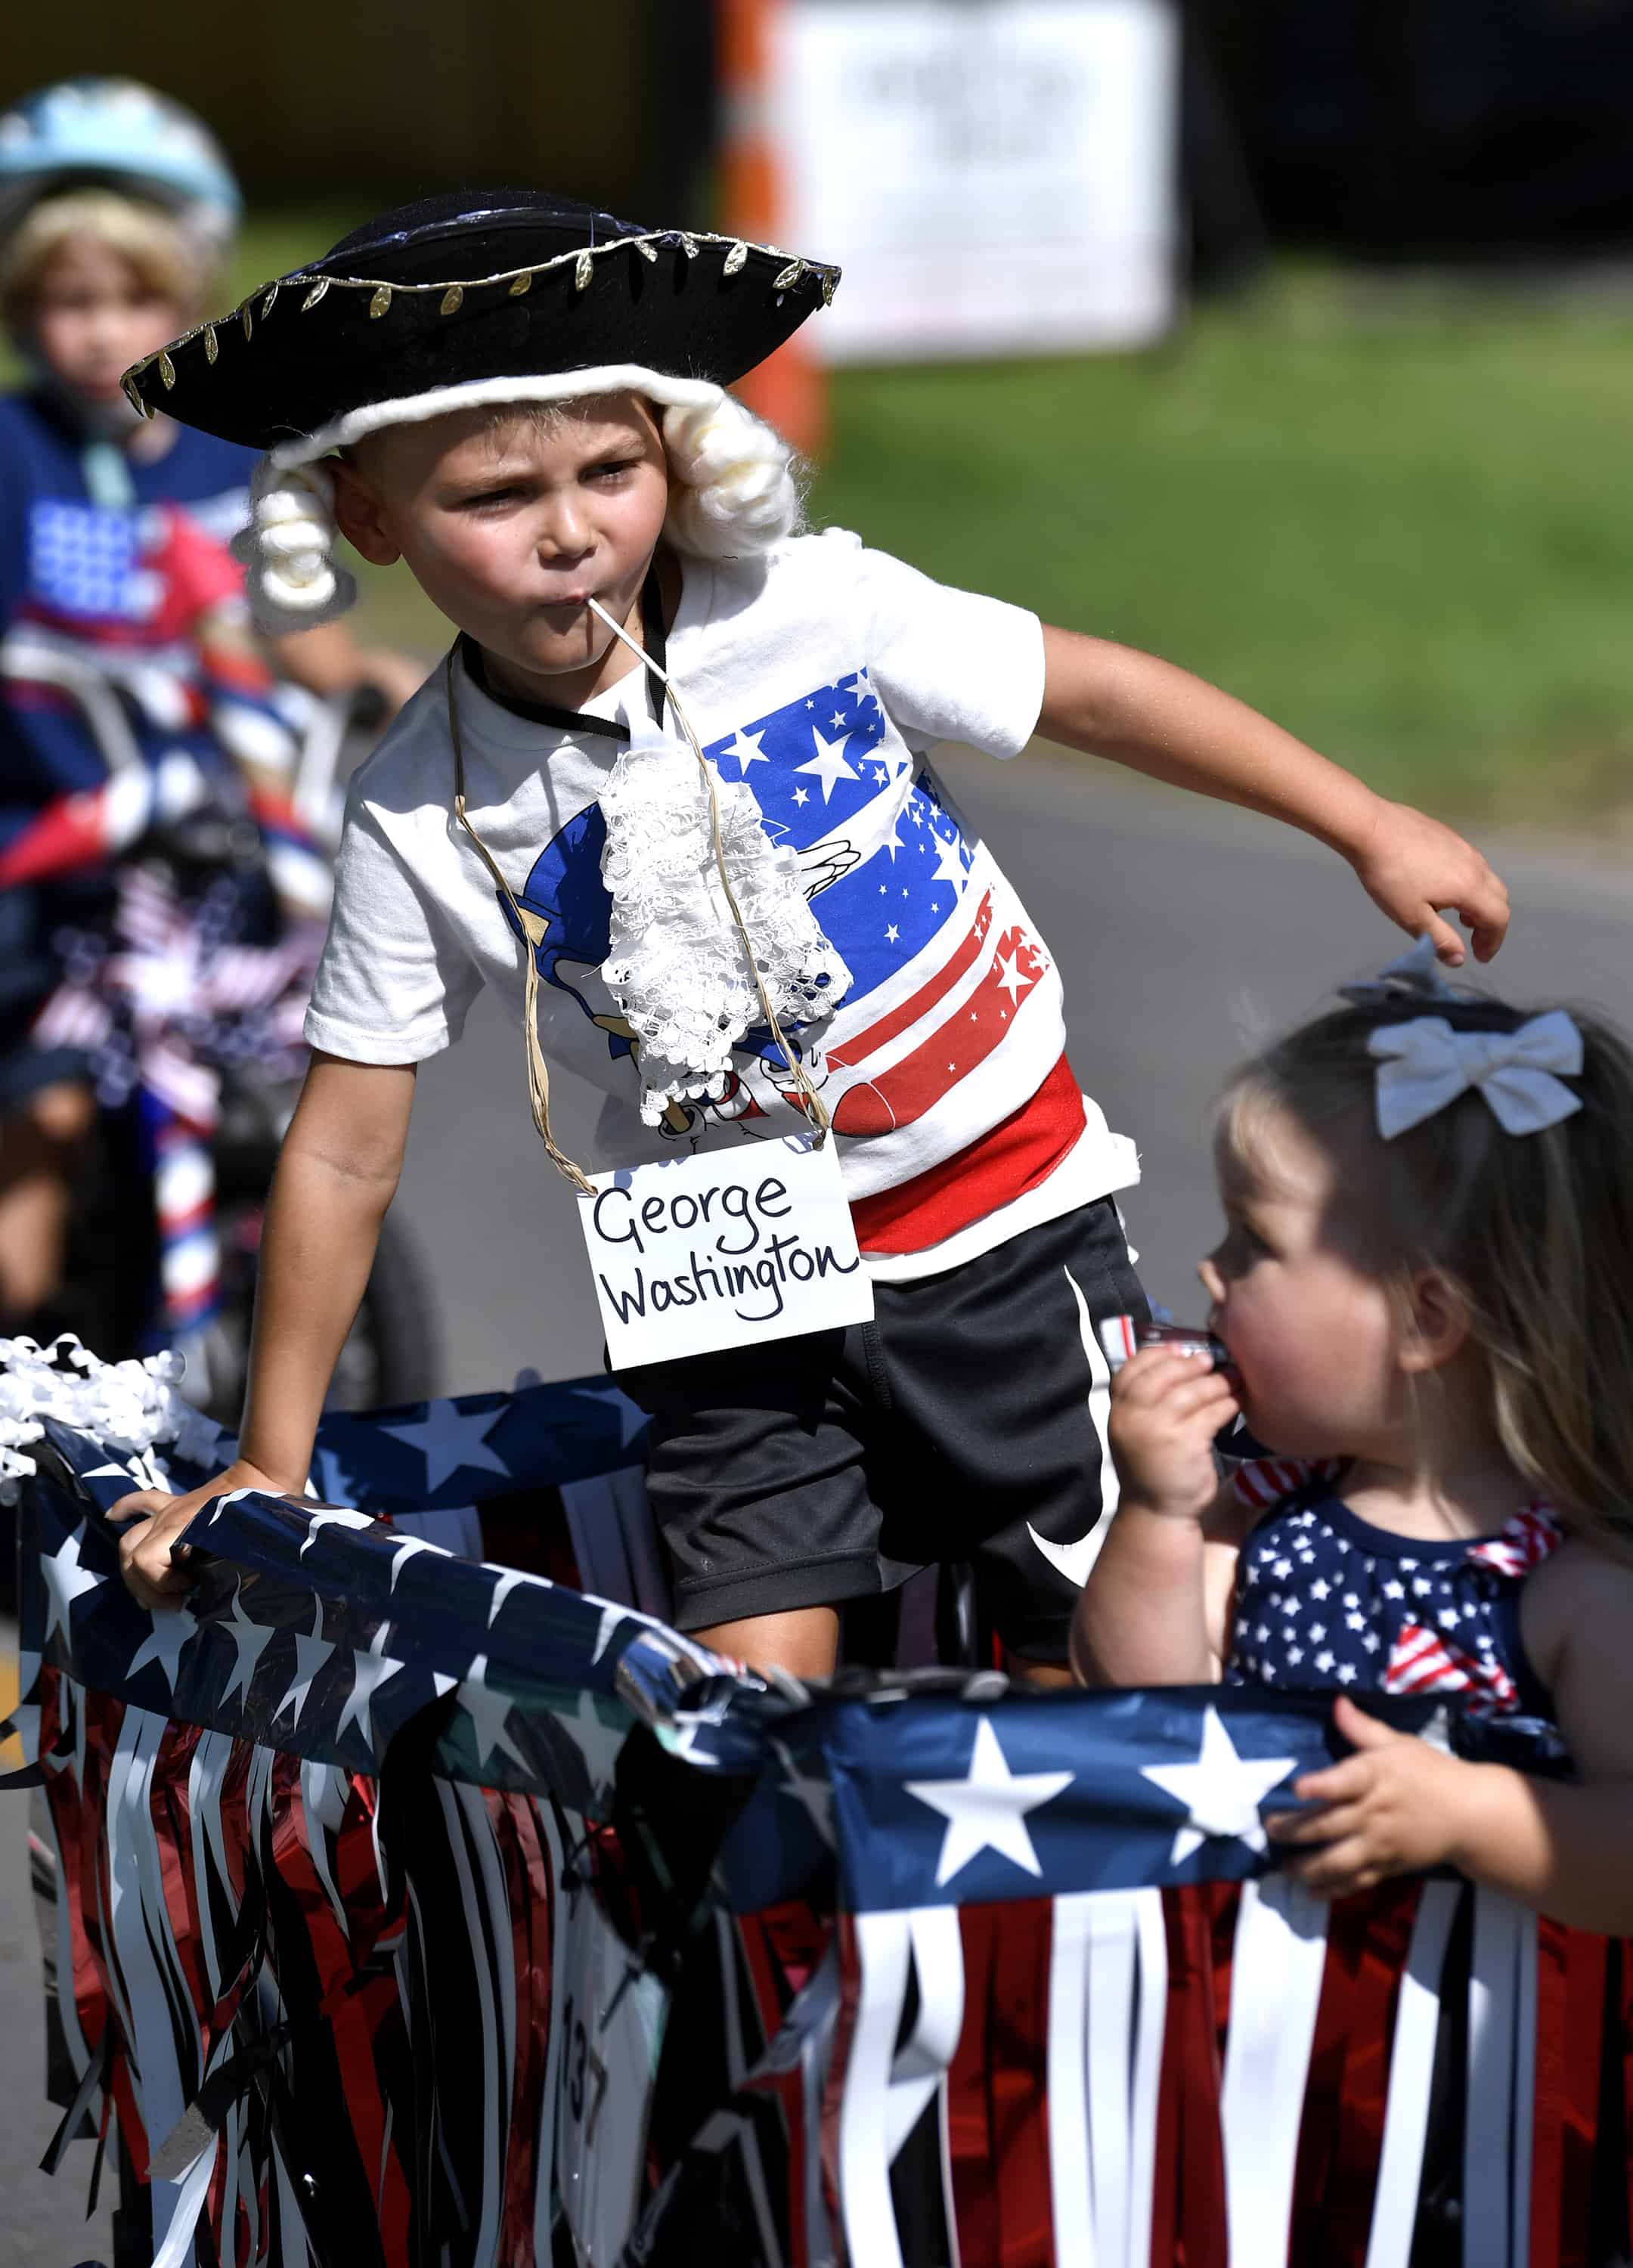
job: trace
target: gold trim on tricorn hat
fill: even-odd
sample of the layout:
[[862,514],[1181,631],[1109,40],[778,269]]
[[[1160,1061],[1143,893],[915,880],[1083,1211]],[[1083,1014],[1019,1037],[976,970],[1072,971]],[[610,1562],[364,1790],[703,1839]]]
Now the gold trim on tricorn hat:
[[834,293],[838,269],[723,233],[639,228],[592,208],[542,193],[503,190],[429,200],[381,215],[316,261],[257,288],[229,315],[202,323],[133,367],[122,380],[130,402],[265,453],[252,494],[252,521],[233,547],[248,569],[249,603],[263,630],[306,627],[343,610],[353,593],[352,578],[335,565],[330,484],[317,460],[386,427],[422,422],[461,409],[638,392],[666,413],[726,411],[724,388],[759,364]]

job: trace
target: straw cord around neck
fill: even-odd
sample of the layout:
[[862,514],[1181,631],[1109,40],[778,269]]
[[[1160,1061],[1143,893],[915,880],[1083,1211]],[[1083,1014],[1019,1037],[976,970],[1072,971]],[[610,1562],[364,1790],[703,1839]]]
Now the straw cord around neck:
[[[456,821],[470,837],[507,906],[525,943],[524,1027],[531,1109],[535,1128],[553,1163],[582,1196],[595,1197],[594,1184],[555,1142],[549,1118],[548,1064],[539,1036],[537,947],[543,942],[547,926],[543,917],[523,908],[467,813],[462,742],[458,711],[454,647],[449,650],[445,666],[455,787],[453,807]],[[636,654],[660,682],[702,771],[709,799],[716,866],[769,1028],[806,1105],[814,1127],[813,1146],[821,1147],[831,1128],[830,1116],[784,1034],[767,990],[725,861],[720,812],[714,776],[668,672],[592,597],[586,603],[620,640]]]
[[709,799],[712,842],[716,867],[770,1033],[806,1104],[814,1126],[814,1147],[821,1147],[832,1125],[829,1114],[785,1035],[770,1001],[725,864],[716,778],[668,671],[648,655],[641,641],[632,637],[592,596],[586,601],[591,609],[660,681],[685,738],[697,761]]

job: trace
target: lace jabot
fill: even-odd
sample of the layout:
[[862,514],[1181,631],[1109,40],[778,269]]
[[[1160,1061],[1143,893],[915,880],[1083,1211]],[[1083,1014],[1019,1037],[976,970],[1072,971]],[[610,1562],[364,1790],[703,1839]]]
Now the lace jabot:
[[[718,871],[708,793],[695,754],[680,740],[653,733],[636,740],[620,755],[599,799],[607,826],[600,873],[611,897],[610,948],[600,972],[640,1044],[643,1120],[655,1125],[673,1101],[720,1098],[725,1089],[733,1049],[750,1028],[765,1022],[764,1008]],[[716,778],[721,854],[770,1006],[781,1023],[807,1023],[830,1014],[850,986],[850,972],[813,916],[794,851],[769,836],[752,786]]]

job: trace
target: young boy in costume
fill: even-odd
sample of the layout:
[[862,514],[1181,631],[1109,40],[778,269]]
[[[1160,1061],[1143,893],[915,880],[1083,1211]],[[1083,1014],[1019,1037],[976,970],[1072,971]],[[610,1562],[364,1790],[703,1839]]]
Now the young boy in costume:
[[[620,1383],[652,1414],[650,1498],[673,1567],[676,1623],[735,1657],[820,1675],[834,1664],[838,1609],[947,1557],[972,1561],[1009,1653],[1043,1677],[1059,1665],[1102,1502],[1097,1322],[1144,1306],[1114,1201],[1138,1168],[1068,1068],[1057,973],[1015,891],[923,759],[941,739],[1011,757],[1034,733],[1294,823],[1337,849],[1389,917],[1461,961],[1451,906],[1489,958],[1506,925],[1506,895],[1477,852],[1438,822],[1385,800],[1237,702],[1155,659],[1040,623],[1024,609],[943,586],[847,537],[802,535],[787,449],[723,393],[832,293],[834,270],[721,238],[647,232],[556,198],[506,192],[431,202],[392,213],[130,376],[141,401],[273,453],[257,483],[262,605],[288,590],[339,602],[324,508],[368,560],[403,559],[459,633],[453,652],[354,780],[329,939],[307,1029],[318,1054],[283,1149],[268,1224],[253,1373],[239,1462],[192,1497],[127,1498],[126,1580],[151,1604],[183,1587],[169,1548],[206,1498],[229,1487],[300,1488],[329,1369],[356,1306],[400,1168],[417,1063],[452,1042],[483,983],[518,993],[533,951],[544,1057],[577,1062],[609,1091],[592,1167],[766,1138],[828,1114],[876,1302],[872,1323],[628,1369]],[[652,889],[674,811],[628,819],[614,763],[660,718],[671,676],[732,813],[752,790],[766,836],[791,849],[752,909],[757,959],[785,1005],[827,987],[828,1015],[804,1014],[793,1064],[763,1030],[746,1033],[724,1065],[690,1024],[710,959],[690,911]]]
[[[210,303],[240,213],[238,190],[221,151],[201,122],[167,99],[130,81],[85,77],[36,92],[0,118],[0,315],[29,372],[24,387],[0,399],[0,1329],[35,1329],[60,1270],[70,1147],[88,1129],[93,1105],[79,1050],[34,1042],[31,1027],[61,975],[54,933],[88,922],[105,881],[101,873],[55,877],[46,856],[69,799],[101,789],[109,776],[107,753],[70,686],[105,688],[136,755],[151,765],[180,745],[226,762],[205,718],[211,688],[230,688],[239,714],[256,704],[272,681],[247,633],[240,568],[227,549],[246,512],[254,453],[167,418],[139,419],[120,388],[121,372]],[[401,656],[359,652],[340,630],[278,642],[276,669],[320,694],[375,682],[394,709],[423,674]]]

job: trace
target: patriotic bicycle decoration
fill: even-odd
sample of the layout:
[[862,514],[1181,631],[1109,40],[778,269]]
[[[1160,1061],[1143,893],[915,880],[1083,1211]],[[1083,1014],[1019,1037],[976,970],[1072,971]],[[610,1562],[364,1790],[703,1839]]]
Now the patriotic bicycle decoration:
[[[5,1435],[25,1484],[22,1686],[63,2130],[114,2139],[144,2186],[155,2263],[635,2267],[708,2259],[747,2268],[1266,2268],[1267,2263],[1550,2268],[1614,2260],[1628,2237],[1633,1955],[1450,1878],[1406,1881],[1328,1910],[1272,1872],[1263,1822],[1328,1748],[1326,1697],[1221,1690],[1026,1696],[989,1675],[857,1679],[808,1696],[732,1675],[644,1609],[637,1413],[602,1379],[327,1421],[317,1471],[346,1507],[239,1494],[208,1506],[189,1535],[210,1560],[185,1609],[149,1616],[122,1589],[105,1508],[134,1482],[186,1484],[224,1453],[161,1388],[90,1366],[73,1426],[37,1403]],[[1446,1735],[1557,1770],[1538,1727],[1447,1715]],[[539,1544],[527,1569],[479,1555],[482,1522]],[[1448,1705],[1438,1694],[1381,1704],[1416,1728]],[[538,1571],[546,1564],[624,1590],[596,1598]]]

